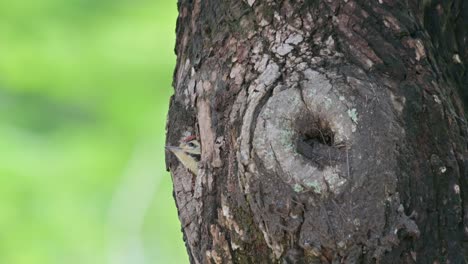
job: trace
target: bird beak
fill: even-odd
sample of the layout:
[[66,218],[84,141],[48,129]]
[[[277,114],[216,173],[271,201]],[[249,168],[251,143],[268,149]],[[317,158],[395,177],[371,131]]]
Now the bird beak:
[[165,146],[165,149],[173,152],[176,150],[177,150],[181,149],[179,147],[171,146]]

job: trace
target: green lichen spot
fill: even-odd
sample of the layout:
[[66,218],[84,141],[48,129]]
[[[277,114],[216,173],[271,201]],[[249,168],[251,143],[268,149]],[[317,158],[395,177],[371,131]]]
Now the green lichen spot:
[[305,186],[309,188],[314,189],[314,190],[316,193],[320,193],[321,191],[319,184],[318,185],[317,181],[312,181],[308,182],[305,182]]
[[350,109],[348,109],[347,113],[349,117],[350,117],[353,122],[357,124],[358,118],[357,110],[354,108]]
[[326,98],[325,103],[326,108],[329,109],[330,108],[332,104],[332,100],[330,98]]
[[305,189],[299,184],[295,184],[293,188],[295,192],[296,192],[298,193],[303,191]]
[[294,133],[290,130],[282,130],[281,132],[279,141],[282,146],[287,149],[292,150],[294,149],[294,147],[292,143],[292,133]]

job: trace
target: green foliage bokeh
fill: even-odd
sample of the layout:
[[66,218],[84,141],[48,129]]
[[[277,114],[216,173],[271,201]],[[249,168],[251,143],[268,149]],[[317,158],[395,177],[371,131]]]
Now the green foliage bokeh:
[[172,193],[172,185],[164,163],[165,122],[169,100],[175,59],[173,49],[175,41],[176,1],[124,0],[41,0],[33,1],[20,0],[16,1],[0,1],[0,263],[22,264],[89,263],[188,263],[188,258],[183,243]]

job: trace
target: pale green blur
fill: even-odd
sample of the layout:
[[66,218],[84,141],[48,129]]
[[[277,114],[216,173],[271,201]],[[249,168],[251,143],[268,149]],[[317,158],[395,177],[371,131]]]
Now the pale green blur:
[[0,0],[0,263],[17,264],[114,264],[187,263],[188,259],[183,242],[172,193],[172,186],[169,174],[165,171],[164,154],[165,123],[175,62],[174,48],[177,11],[176,0]]

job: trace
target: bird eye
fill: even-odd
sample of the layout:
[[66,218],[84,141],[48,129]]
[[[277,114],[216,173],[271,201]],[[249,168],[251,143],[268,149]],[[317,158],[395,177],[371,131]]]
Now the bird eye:
[[195,147],[195,144],[191,142],[187,143],[187,145],[191,147]]

